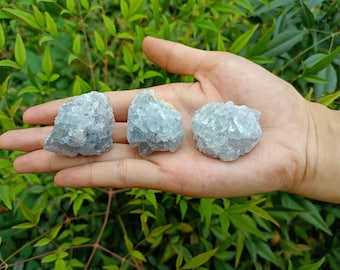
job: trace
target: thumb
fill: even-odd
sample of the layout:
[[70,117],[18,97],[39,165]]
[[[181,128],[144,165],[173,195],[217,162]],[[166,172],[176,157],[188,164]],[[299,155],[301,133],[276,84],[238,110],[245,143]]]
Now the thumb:
[[216,62],[220,56],[220,53],[214,52],[210,52],[192,48],[179,43],[174,42],[156,38],[152,37],[146,37],[143,42],[143,48],[144,52],[149,59],[154,63],[164,69],[170,72],[185,75],[195,76],[196,72],[203,72],[209,70]]

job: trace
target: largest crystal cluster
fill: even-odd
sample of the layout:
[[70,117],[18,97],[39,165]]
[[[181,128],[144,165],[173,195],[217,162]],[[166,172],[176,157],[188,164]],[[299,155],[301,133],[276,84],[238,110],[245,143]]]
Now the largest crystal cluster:
[[243,155],[251,151],[255,146],[262,136],[262,130],[259,122],[260,114],[259,110],[251,109],[244,105],[240,106],[235,105],[230,101],[226,103],[210,103],[197,110],[193,116],[192,125],[193,132],[197,143],[197,147],[200,151],[209,156],[214,158],[218,158],[224,161],[232,161],[238,159],[240,155]]
[[110,101],[108,97],[102,93],[93,91],[89,93],[74,97],[68,101],[59,108],[57,116],[54,122],[54,127],[52,131],[45,141],[44,145],[44,149],[60,154],[73,157],[79,154],[82,155],[97,155],[105,151],[109,150],[112,144],[112,134],[115,121]]
[[184,136],[184,132],[181,125],[181,115],[173,106],[160,99],[160,97],[152,90],[147,90],[140,92],[132,102],[128,111],[127,138],[130,146],[134,147],[139,146],[139,153],[143,156],[148,156],[155,151],[169,151],[174,152],[179,147],[183,140]]

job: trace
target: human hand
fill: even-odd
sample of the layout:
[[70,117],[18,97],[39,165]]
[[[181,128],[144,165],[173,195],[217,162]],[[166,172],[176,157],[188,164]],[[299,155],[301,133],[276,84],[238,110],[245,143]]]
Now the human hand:
[[[29,172],[33,173],[56,172],[55,185],[71,187],[90,187],[109,186],[119,188],[128,188],[135,187],[167,191],[197,197],[226,197],[247,195],[277,190],[282,190],[299,193],[298,187],[305,177],[308,125],[309,121],[308,104],[291,85],[285,82],[259,66],[241,57],[225,52],[212,52],[195,49],[173,42],[147,37],[143,43],[144,52],[151,61],[170,72],[194,76],[198,82],[190,83],[175,83],[152,88],[163,98],[181,112],[185,136],[182,146],[175,152],[156,152],[148,157],[139,157],[137,148],[132,148],[127,144],[126,133],[127,109],[139,90],[114,92],[107,93],[111,100],[116,120],[113,138],[115,143],[110,151],[98,156],[80,156],[72,158],[55,154],[42,149],[43,142],[53,127],[49,126],[7,132],[0,137],[0,148],[29,152],[17,158],[14,164],[15,169],[20,173]],[[191,120],[195,111],[208,102],[225,102],[230,100],[239,105],[243,104],[261,111],[261,123],[263,130],[263,137],[252,151],[233,162],[225,162],[207,157],[195,148],[191,127]],[[24,113],[24,122],[31,124],[52,125],[58,109],[66,100],[57,100],[31,108]]]

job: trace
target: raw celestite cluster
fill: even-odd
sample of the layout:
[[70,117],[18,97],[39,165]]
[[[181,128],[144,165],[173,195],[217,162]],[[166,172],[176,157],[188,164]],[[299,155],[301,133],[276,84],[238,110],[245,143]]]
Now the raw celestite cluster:
[[44,149],[57,153],[73,157],[79,154],[84,155],[98,155],[105,151],[109,150],[112,144],[112,134],[115,121],[110,101],[106,95],[94,91],[83,95],[72,98],[59,108],[57,117],[55,118],[54,127],[51,133],[44,142]]
[[211,157],[220,159],[224,161],[232,161],[238,159],[240,155],[244,155],[252,150],[260,139],[262,135],[261,127],[259,122],[260,114],[259,110],[251,109],[244,105],[240,106],[235,105],[230,101],[226,103],[210,103],[202,107],[194,114],[192,122],[192,127],[195,139],[197,143],[197,148],[202,152]]
[[128,112],[127,137],[130,146],[134,147],[138,146],[140,154],[143,156],[148,156],[155,151],[169,151],[174,152],[182,143],[184,136],[184,132],[181,125],[181,114],[175,110],[173,106],[160,99],[153,90],[146,90],[141,92],[140,92],[132,102]]

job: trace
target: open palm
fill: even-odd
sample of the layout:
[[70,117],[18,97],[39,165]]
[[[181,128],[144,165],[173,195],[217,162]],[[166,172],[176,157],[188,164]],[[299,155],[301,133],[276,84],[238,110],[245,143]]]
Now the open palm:
[[[126,124],[128,107],[139,90],[106,93],[111,99],[117,123],[114,128],[114,144],[111,150],[99,156],[69,158],[42,150],[44,140],[53,127],[46,127],[11,131],[0,137],[0,148],[21,150],[29,152],[18,158],[14,165],[18,172],[56,172],[55,181],[57,185],[73,187],[94,187],[101,186],[150,188],[198,197],[225,197],[247,195],[276,190],[288,190],[302,179],[305,169],[308,119],[305,101],[292,86],[255,64],[241,57],[224,52],[209,52],[191,48],[176,43],[148,37],[144,40],[143,47],[146,54],[154,63],[171,72],[194,76],[198,82],[190,83],[177,83],[158,86],[153,88],[165,100],[172,104],[182,115],[182,122],[185,132],[184,144],[174,153],[166,152],[157,152],[148,157],[139,157],[137,149],[129,146],[126,139]],[[261,123],[263,130],[263,137],[253,151],[233,162],[226,162],[206,157],[195,148],[191,127],[191,120],[195,111],[208,102],[224,102],[231,100],[238,105],[244,104],[261,111]],[[58,107],[66,100],[59,100],[37,106],[26,111],[24,119],[27,123],[51,125],[56,115]]]

